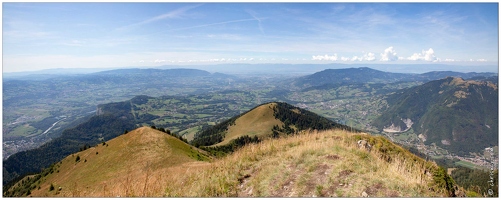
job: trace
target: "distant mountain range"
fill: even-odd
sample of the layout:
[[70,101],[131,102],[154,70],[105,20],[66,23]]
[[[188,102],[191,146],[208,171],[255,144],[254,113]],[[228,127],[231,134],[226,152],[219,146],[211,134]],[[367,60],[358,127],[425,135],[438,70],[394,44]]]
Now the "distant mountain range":
[[[72,93],[73,96],[89,95],[91,99],[99,98],[96,93],[107,95],[119,88],[123,89],[120,95],[113,96],[109,95],[108,99],[120,99],[122,95],[132,97],[138,94],[144,94],[146,89],[155,90],[174,90],[178,88],[185,88],[182,92],[195,93],[203,88],[214,88],[227,86],[229,80],[234,80],[238,79],[237,77],[220,73],[211,73],[206,71],[194,69],[120,69],[86,74],[58,75],[36,75],[38,78],[28,76],[29,79],[7,79],[3,80],[4,88],[3,104],[7,107],[27,100],[36,101],[43,99],[49,99],[68,98],[63,96]],[[192,90],[186,90],[186,88],[194,88]],[[164,93],[156,92],[162,94],[166,94]]]
[[481,152],[487,147],[498,146],[498,85],[488,81],[483,81],[465,80],[461,78],[449,77],[447,78],[428,82],[422,85],[402,90],[394,94],[387,97],[389,107],[378,118],[373,121],[373,125],[377,127],[382,131],[397,132],[402,132],[412,128],[414,132],[420,135],[425,144],[429,144],[433,143],[458,155],[469,155],[469,152]]
[[[76,77],[70,77],[70,79],[78,79],[78,80],[94,84],[104,82],[127,84],[142,84],[145,82],[154,83],[158,83],[163,81],[168,78],[209,78],[213,79],[228,78],[235,78],[234,76],[217,73],[211,73],[207,71],[195,69],[141,69],[136,68],[132,69],[120,69],[112,70],[80,75]],[[69,78],[63,77],[59,77],[51,80],[58,81],[65,80]]]
[[47,79],[47,77],[52,77],[64,75],[88,74],[97,72],[121,69],[195,69],[212,72],[218,72],[228,74],[295,74],[299,75],[304,74],[310,74],[328,69],[335,69],[358,68],[368,67],[374,69],[384,71],[390,71],[396,73],[412,73],[417,74],[432,71],[447,71],[453,68],[457,71],[464,72],[478,71],[489,71],[498,66],[457,66],[441,64],[342,64],[338,63],[320,64],[290,64],[268,63],[259,64],[230,63],[226,64],[194,65],[170,65],[143,67],[104,68],[70,68],[48,69],[35,71],[17,72],[8,72],[3,74],[3,79],[21,79],[26,80],[41,79]]
[[[151,77],[179,77],[177,76],[186,77],[195,77],[216,75],[220,77],[226,74],[218,73],[213,74],[205,70],[184,68],[167,69],[139,68],[125,68],[123,69],[55,69],[32,72],[26,72],[4,73],[4,79],[7,80],[38,80],[36,81],[53,79],[57,81],[74,79],[72,80],[85,80],[87,79],[94,80],[90,77],[98,77],[107,78],[112,81],[116,78],[139,78],[148,76]],[[117,79],[116,81],[121,79]]]
[[389,83],[403,81],[421,81],[425,82],[448,77],[448,76],[459,77],[466,79],[477,77],[487,77],[496,76],[496,73],[475,73],[477,72],[464,73],[448,71],[436,71],[419,74],[393,73],[381,71],[365,67],[358,68],[334,69],[328,69],[295,79],[293,83],[295,86],[302,87],[320,86],[327,84],[345,84],[368,83]]

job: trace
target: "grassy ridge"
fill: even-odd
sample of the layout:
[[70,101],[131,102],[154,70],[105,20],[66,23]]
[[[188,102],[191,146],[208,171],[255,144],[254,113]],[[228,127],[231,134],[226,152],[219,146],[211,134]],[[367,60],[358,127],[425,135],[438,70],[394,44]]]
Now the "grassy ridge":
[[[184,167],[211,159],[202,152],[174,137],[167,134],[147,127],[143,127],[86,150],[71,155],[51,167],[52,172],[47,174],[38,181],[29,186],[36,188],[29,193],[33,196],[128,196],[149,196],[163,192],[163,174],[168,174],[171,167]],[[51,185],[55,187],[52,191]]]
[[[31,192],[31,196],[100,197],[133,196],[166,197],[313,197],[361,197],[363,193],[371,197],[441,197],[450,195],[451,189],[447,187],[449,175],[440,173],[444,170],[433,163],[422,159],[381,137],[352,133],[341,130],[330,130],[306,134],[298,134],[277,139],[269,139],[257,144],[246,145],[228,156],[208,162],[201,162],[190,158],[190,154],[196,153],[191,147],[160,132],[152,131],[148,128],[142,128],[110,141],[105,146],[101,145],[78,153],[81,157],[79,162],[75,162],[75,157],[70,156],[61,162],[55,170],[61,170],[45,177],[40,189],[36,189]],[[361,139],[365,140],[374,147],[369,151],[359,148],[356,142]],[[109,161],[102,163],[108,167],[92,168],[93,163],[101,162],[101,159]],[[105,157],[107,152],[122,151],[109,155],[118,155],[114,157]],[[169,148],[161,148],[163,144],[168,144]],[[49,192],[51,183],[55,189]],[[123,140],[140,142],[128,143]]]
[[225,135],[224,140],[216,145],[227,145],[230,141],[235,139],[244,135],[253,136],[258,136],[271,135],[272,133],[271,127],[277,125],[282,126],[284,123],[274,117],[274,108],[276,107],[276,103],[270,103],[258,107],[236,119],[235,124],[228,127],[228,131]]
[[30,173],[37,173],[43,168],[45,168],[71,154],[78,151],[82,146],[87,145],[93,146],[99,143],[102,139],[107,140],[119,136],[125,130],[132,130],[136,126],[129,121],[119,118],[113,115],[103,114],[104,115],[94,116],[87,121],[72,128],[63,131],[62,136],[44,144],[39,148],[17,153],[11,156],[3,162],[3,181],[4,185],[15,178]]
[[[165,196],[180,197],[303,197],[321,196],[344,197],[360,197],[364,191],[371,197],[431,197],[448,196],[449,192],[445,186],[440,184],[440,169],[436,164],[422,160],[405,150],[382,138],[376,138],[366,135],[349,133],[341,130],[330,130],[311,134],[299,134],[284,138],[266,140],[258,144],[247,145],[230,155],[203,167],[198,171],[179,177],[168,184]],[[357,142],[359,138],[364,138],[377,147],[369,153],[365,150],[357,148]],[[388,159],[383,156],[390,152],[392,159]],[[386,153],[380,151],[387,149]]]

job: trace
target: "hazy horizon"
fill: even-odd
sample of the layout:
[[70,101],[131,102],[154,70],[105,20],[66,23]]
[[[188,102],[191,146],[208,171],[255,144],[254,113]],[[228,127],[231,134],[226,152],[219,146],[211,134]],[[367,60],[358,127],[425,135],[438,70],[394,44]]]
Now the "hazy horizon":
[[481,66],[465,66],[438,64],[385,64],[342,64],[338,63],[320,64],[287,64],[283,63],[269,64],[257,64],[235,63],[228,64],[196,65],[173,65],[151,66],[135,66],[108,68],[55,68],[27,71],[3,72],[3,75],[12,76],[22,76],[36,74],[81,74],[120,69],[196,69],[208,71],[212,73],[219,72],[219,73],[238,74],[282,74],[299,73],[308,74],[313,73],[327,69],[334,69],[353,68],[366,67],[386,72],[401,73],[414,73],[419,74],[434,71],[452,71],[466,73],[472,72],[481,73],[499,73],[497,66],[491,66],[487,65]]

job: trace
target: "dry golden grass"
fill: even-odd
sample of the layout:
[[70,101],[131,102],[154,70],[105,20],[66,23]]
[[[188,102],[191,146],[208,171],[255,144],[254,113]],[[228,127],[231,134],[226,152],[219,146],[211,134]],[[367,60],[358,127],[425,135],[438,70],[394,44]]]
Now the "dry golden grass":
[[428,186],[431,182],[431,178],[422,174],[422,169],[419,164],[422,160],[415,162],[415,168],[404,168],[403,166],[414,165],[396,157],[390,164],[381,159],[379,153],[370,153],[356,146],[356,142],[351,139],[352,134],[340,131],[332,131],[310,134],[304,134],[276,140],[266,140],[259,144],[249,145],[230,155],[214,162],[209,166],[204,166],[201,171],[186,174],[181,181],[174,180],[167,186],[166,195],[171,196],[194,197],[230,197],[234,196],[245,197],[304,197],[321,196],[344,197],[360,197],[364,191],[370,196],[377,197],[419,197],[442,196],[442,193],[428,191]]
[[[239,118],[235,121],[235,125],[229,126],[228,130],[223,141],[213,146],[229,144],[228,143],[232,140],[245,135],[252,136],[272,135],[272,127],[275,125],[283,126],[283,122],[275,118],[273,109],[276,105],[276,103],[270,103],[258,107],[247,113]],[[247,126],[251,124],[254,126]]]
[[[258,144],[250,144],[223,158],[209,162],[195,161],[186,156],[177,158],[175,155],[178,148],[158,148],[163,149],[161,153],[154,150],[162,143],[154,142],[164,137],[158,137],[154,134],[145,134],[140,131],[151,133],[144,128],[130,135],[122,136],[109,142],[109,147],[100,146],[80,153],[82,160],[87,159],[89,163],[97,161],[102,152],[111,151],[131,152],[125,149],[132,149],[140,154],[124,153],[125,157],[109,162],[102,163],[101,167],[84,169],[78,167],[86,163],[75,163],[74,157],[70,156],[62,162],[59,174],[48,176],[41,189],[32,192],[33,196],[97,197],[136,196],[161,197],[283,197],[361,197],[364,191],[371,197],[429,197],[444,196],[442,191],[430,191],[431,177],[424,173],[425,166],[437,166],[406,153],[395,156],[388,162],[384,154],[374,151],[369,152],[358,148],[355,136],[370,138],[374,136],[335,130],[301,134],[284,138],[266,140]],[[57,191],[47,192],[51,182],[63,188],[59,193]],[[138,144],[117,141],[129,139],[143,141]],[[95,150],[99,150],[99,155],[95,155]]]
[[[164,183],[168,181],[172,168],[178,168],[189,169],[193,165],[204,162],[196,161],[193,157],[197,154],[197,150],[171,136],[164,133],[147,127],[143,127],[116,138],[107,142],[107,145],[100,144],[84,151],[73,154],[62,160],[57,173],[50,174],[45,180],[40,189],[36,189],[32,192],[32,196],[61,196],[70,197],[74,196],[95,197],[136,196],[163,196],[165,189]],[[56,188],[61,187],[61,191],[56,190],[48,192],[51,182]],[[75,161],[77,156],[80,156],[80,162]]]

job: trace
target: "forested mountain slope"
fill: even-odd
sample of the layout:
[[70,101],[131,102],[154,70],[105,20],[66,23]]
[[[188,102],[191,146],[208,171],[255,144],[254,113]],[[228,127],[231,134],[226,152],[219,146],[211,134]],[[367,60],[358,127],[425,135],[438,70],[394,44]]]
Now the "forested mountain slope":
[[387,100],[389,106],[382,115],[373,121],[373,125],[388,132],[399,132],[408,130],[412,128],[415,133],[420,134],[425,144],[429,144],[434,143],[458,155],[466,155],[470,152],[481,152],[484,148],[489,147],[497,146],[498,136],[498,85],[488,81],[481,81],[465,80],[461,78],[456,78],[451,77],[443,79],[429,82],[425,84],[411,88],[402,90],[388,97]]

